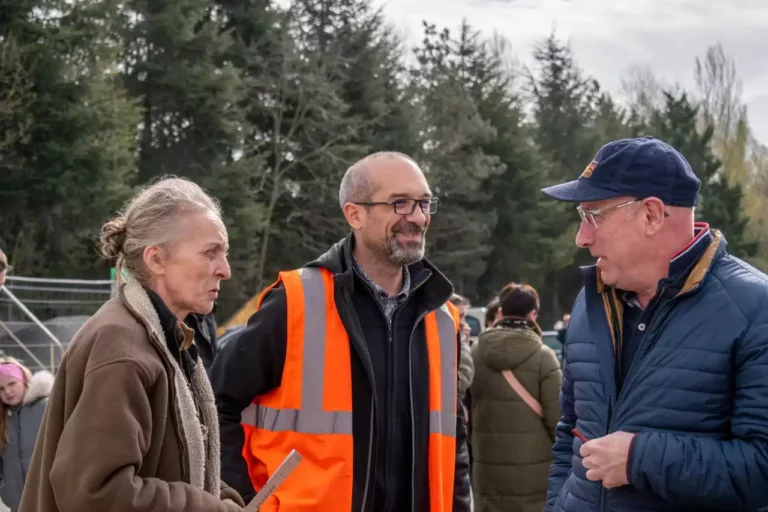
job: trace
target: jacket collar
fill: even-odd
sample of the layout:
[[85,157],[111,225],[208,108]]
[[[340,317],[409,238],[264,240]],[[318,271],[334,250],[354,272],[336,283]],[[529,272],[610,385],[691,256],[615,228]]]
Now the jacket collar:
[[153,290],[145,287],[144,290],[148,295],[158,315],[160,326],[166,338],[166,342],[170,343],[169,348],[178,350],[180,347],[191,352],[196,360],[196,347],[194,347],[194,330],[179,320],[177,316],[173,313],[160,296]]
[[527,318],[515,317],[502,317],[499,321],[494,324],[493,328],[521,329],[530,330],[540,335],[542,334],[541,329],[537,323]]
[[[179,415],[177,426],[180,430],[179,435],[187,447],[188,457],[189,483],[216,496],[220,494],[220,441],[218,419],[213,392],[202,364],[196,364],[192,378],[199,396],[193,395],[178,364],[170,352],[159,316],[146,290],[130,273],[125,271],[119,295],[126,308],[145,326],[150,339],[172,372],[172,388],[176,397],[176,405]],[[203,422],[198,416],[196,402],[199,406]]]
[[28,405],[49,396],[54,382],[54,376],[49,372],[44,370],[34,374],[27,385],[27,389],[23,398],[22,405]]
[[[422,288],[426,304],[429,309],[435,309],[446,303],[453,293],[453,287],[449,280],[426,258],[407,267],[411,277],[411,289]],[[305,266],[312,267],[322,267],[343,278],[346,285],[353,286],[354,279],[353,260],[352,256],[355,242],[354,234],[350,233],[349,235],[335,244],[324,254]]]
[[[727,243],[720,230],[711,229],[711,241],[706,249],[688,274],[678,294],[679,295],[694,291],[699,287],[706,277],[715,262],[725,254]],[[602,280],[600,273],[595,265],[580,268],[586,283],[594,279],[597,284],[597,291],[602,294],[609,288]]]

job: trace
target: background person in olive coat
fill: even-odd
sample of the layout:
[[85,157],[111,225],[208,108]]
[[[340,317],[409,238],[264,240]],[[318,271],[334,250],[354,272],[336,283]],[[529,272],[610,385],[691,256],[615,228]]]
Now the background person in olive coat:
[[[474,455],[473,472],[476,512],[541,512],[545,506],[548,471],[552,460],[551,449],[556,425],[559,419],[559,392],[562,380],[562,373],[555,353],[541,341],[541,331],[536,321],[540,298],[531,286],[511,283],[502,290],[499,297],[501,306],[494,326],[480,334],[479,341],[473,349],[475,376],[471,387],[473,428],[471,441]],[[543,409],[543,418],[537,415],[512,388],[502,374],[503,370],[511,370],[516,378]]]

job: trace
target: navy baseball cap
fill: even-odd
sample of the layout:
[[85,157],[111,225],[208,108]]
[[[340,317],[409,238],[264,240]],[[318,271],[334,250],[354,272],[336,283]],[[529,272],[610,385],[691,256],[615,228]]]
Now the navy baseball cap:
[[693,172],[689,163],[682,154],[666,143],[649,136],[639,138],[623,139],[611,142],[602,147],[577,180],[545,188],[541,190],[544,195],[560,201],[571,202],[586,202],[597,201],[624,196],[629,196],[641,199],[654,196],[670,206],[691,207],[696,206],[701,182]]

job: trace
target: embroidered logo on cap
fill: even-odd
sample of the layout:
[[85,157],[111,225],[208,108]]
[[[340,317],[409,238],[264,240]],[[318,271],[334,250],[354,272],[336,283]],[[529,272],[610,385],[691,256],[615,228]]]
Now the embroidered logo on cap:
[[581,176],[585,178],[590,178],[594,170],[598,164],[599,163],[595,160],[594,160],[586,167]]

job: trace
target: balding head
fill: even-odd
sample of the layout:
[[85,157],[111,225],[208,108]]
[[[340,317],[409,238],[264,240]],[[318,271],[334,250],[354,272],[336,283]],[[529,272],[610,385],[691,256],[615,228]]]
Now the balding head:
[[356,244],[356,257],[375,260],[396,269],[423,259],[425,245],[425,234],[430,222],[431,215],[436,211],[437,202],[433,197],[425,176],[413,159],[401,153],[391,152],[379,152],[371,155],[354,164],[346,173],[340,187],[339,200],[346,219],[355,234]]
[[397,161],[407,163],[417,168],[419,167],[414,160],[403,153],[391,151],[382,151],[367,156],[353,164],[345,173],[340,184],[339,195],[340,206],[343,210],[345,204],[359,202],[369,202],[375,191],[375,181],[372,176],[379,164],[389,163],[393,161]]

